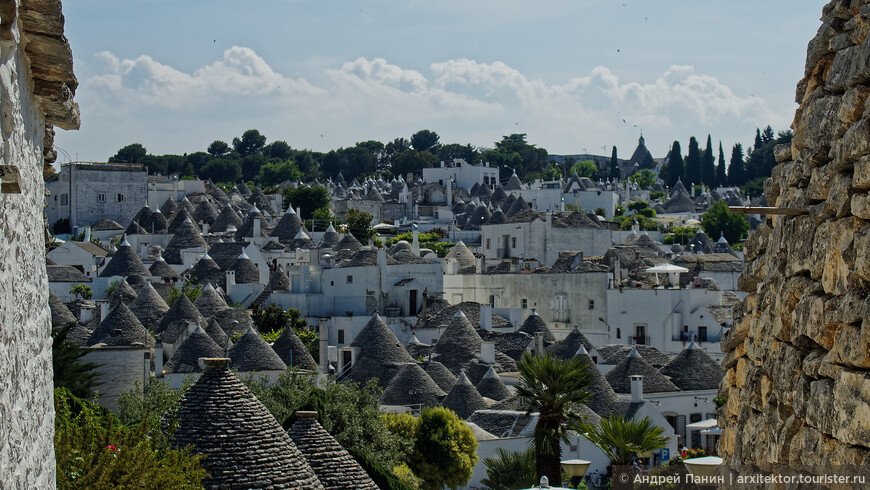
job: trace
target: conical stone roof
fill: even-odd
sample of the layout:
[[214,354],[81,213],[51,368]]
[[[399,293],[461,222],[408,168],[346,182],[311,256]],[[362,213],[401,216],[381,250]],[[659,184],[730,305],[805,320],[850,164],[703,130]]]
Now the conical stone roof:
[[53,291],[49,289],[49,306],[51,313],[51,322],[53,326],[65,325],[69,323],[72,323],[77,321],[76,317],[72,314],[68,307],[57,297]]
[[233,209],[231,205],[228,202],[221,210],[217,217],[213,222],[210,228],[210,232],[219,233],[226,232],[231,226],[237,229],[242,223],[242,219]]
[[150,283],[146,283],[139,292],[135,299],[130,305],[130,309],[145,328],[151,331],[156,331],[160,321],[169,309],[169,307],[163,299]]
[[330,224],[320,241],[317,248],[332,248],[336,246],[340,241],[341,237],[335,230],[332,224]]
[[125,239],[112,258],[100,274],[100,277],[125,276],[133,274],[150,275],[147,268]]
[[221,349],[223,353],[228,345],[232,346],[228,336],[219,322],[215,319],[211,319],[204,330]]
[[523,186],[521,181],[514,171],[511,176],[507,182],[503,187],[504,191],[522,190]]
[[197,327],[182,343],[164,366],[164,372],[169,373],[194,373],[202,371],[199,365],[199,358],[210,358],[221,357],[224,355],[224,351],[201,327]]
[[120,303],[124,303],[125,305],[129,305],[136,299],[137,294],[133,288],[128,283],[126,279],[122,279],[115,288],[108,298],[110,309],[115,308]]
[[475,411],[485,409],[486,403],[469,380],[463,371],[456,382],[442,402],[442,406],[453,411],[463,420],[471,416]]
[[200,231],[195,226],[190,220],[185,220],[177,229],[175,233],[168,243],[163,255],[164,259],[171,264],[182,264],[181,249],[200,248],[203,250],[208,250],[208,245],[201,235]]
[[169,234],[173,234],[177,232],[178,228],[187,220],[191,221],[191,223],[196,230],[201,234],[201,229],[197,226],[190,213],[184,207],[180,207],[179,209],[172,218],[169,222],[167,230]]
[[418,405],[425,407],[432,407],[437,406],[446,394],[416,362],[411,362],[400,366],[397,372],[387,386],[381,398],[381,403],[385,405],[411,406]]
[[87,345],[104,344],[111,346],[127,346],[137,344],[141,344],[146,347],[153,347],[155,343],[154,339],[124,303],[119,303],[101,322],[91,335]]
[[537,332],[544,332],[544,343],[546,347],[556,343],[555,338],[541,317],[534,311],[526,318],[526,319],[518,330],[529,335],[534,338]]
[[458,264],[458,274],[473,274],[477,272],[478,268],[478,261],[474,256],[461,239],[451,248],[451,250],[446,254],[445,259],[455,259]]
[[444,365],[437,361],[432,360],[421,363],[421,366],[435,383],[445,392],[449,391],[456,382],[457,377],[452,374]]
[[168,265],[161,255],[159,255],[153,264],[149,268],[149,275],[151,276],[165,278],[176,278],[180,277],[178,273]]
[[303,343],[293,331],[291,327],[285,327],[281,334],[272,345],[272,348],[286,365],[313,371],[317,369],[317,364]]
[[168,224],[167,217],[158,209],[148,216],[147,220],[144,224],[140,223],[147,232],[151,234],[166,234],[167,232]]
[[661,368],[661,373],[670,377],[671,382],[682,390],[708,390],[717,389],[724,376],[724,372],[720,364],[711,358],[707,353],[699,349],[692,340],[688,347],[684,349],[667,364]]
[[[156,333],[161,334],[174,324],[181,322],[185,325],[189,322],[196,323],[202,315],[184,293],[170,306],[170,308],[159,322]],[[173,341],[174,339],[163,339]]]
[[178,209],[178,204],[169,196],[164,203],[160,208],[160,210],[163,215],[168,217],[173,215]]
[[203,222],[210,225],[216,220],[219,214],[216,208],[210,203],[208,199],[203,199],[198,204],[192,214],[192,216],[194,223],[201,223]]
[[316,420],[316,412],[296,412],[297,419],[288,431],[288,434],[298,449],[308,462],[326,490],[360,489],[367,490],[378,490],[377,486],[357,462]]
[[477,385],[476,388],[479,394],[484,397],[499,401],[506,399],[512,396],[510,392],[499,376],[490,365],[489,369]]
[[236,284],[244,284],[259,283],[259,270],[256,266],[244,252],[233,262],[229,269],[235,273],[235,280]]
[[224,359],[205,360],[206,368],[198,381],[187,390],[182,398],[177,415],[178,427],[172,437],[174,447],[193,446],[194,453],[206,455],[201,465],[211,475],[203,483],[206,488],[284,488],[319,489],[323,488],[310,466],[277,421],[245,386],[230,372],[228,360]]
[[243,372],[262,371],[284,371],[287,367],[286,365],[264,339],[255,331],[253,327],[250,327],[245,334],[237,340],[229,351],[229,357],[231,360],[231,367],[236,370]]
[[457,374],[464,369],[473,361],[478,358],[482,342],[481,338],[463,312],[458,310],[436,343],[433,352],[439,361],[453,373]]
[[305,230],[303,222],[293,209],[292,205],[290,205],[270,234],[270,236],[279,238],[280,241],[288,241],[293,240],[299,232]]
[[607,417],[612,413],[620,411],[620,402],[617,395],[610,384],[605,378],[591,358],[585,348],[581,345],[575,355],[581,357],[585,361],[591,377],[591,382],[588,390],[591,396],[591,400],[585,404],[597,414],[602,417]]
[[223,272],[214,260],[206,253],[196,263],[188,272],[192,280],[199,284],[204,285],[211,283],[222,287],[225,283],[225,276]]
[[657,369],[649,364],[637,353],[636,349],[632,349],[631,354],[610,370],[605,377],[616,393],[631,393],[630,379],[629,376],[634,375],[643,375],[643,393],[656,393],[678,391],[680,390]]
[[229,307],[225,300],[215,289],[211,284],[207,284],[193,303],[199,312],[206,318],[216,317]]
[[338,251],[343,250],[350,250],[351,252],[355,252],[363,247],[363,246],[352,233],[348,232],[344,236],[336,245],[334,249]]
[[549,347],[548,351],[555,357],[565,360],[572,358],[576,353],[581,345],[585,348],[587,352],[594,347],[576,326],[567,337],[561,341],[557,342]]
[[363,383],[372,378],[378,378],[380,387],[386,387],[400,366],[413,360],[392,332],[376,312],[350,345],[353,347],[359,347],[359,353],[348,377],[352,380]]

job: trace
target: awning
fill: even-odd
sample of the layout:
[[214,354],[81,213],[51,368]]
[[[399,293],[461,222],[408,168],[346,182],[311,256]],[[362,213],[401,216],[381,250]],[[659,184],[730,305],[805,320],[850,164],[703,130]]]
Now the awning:
[[698,422],[687,424],[685,428],[693,430],[710,429],[717,427],[717,419],[707,419]]

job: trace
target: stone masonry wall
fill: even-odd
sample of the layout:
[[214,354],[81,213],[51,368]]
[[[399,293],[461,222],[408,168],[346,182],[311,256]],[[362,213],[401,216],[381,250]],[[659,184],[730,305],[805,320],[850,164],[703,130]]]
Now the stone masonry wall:
[[768,203],[775,207],[805,209],[809,214],[794,217],[772,216],[750,236],[745,245],[746,267],[738,285],[749,294],[735,309],[735,322],[722,343],[726,373],[719,392],[728,401],[719,413],[719,421],[724,430],[718,449],[728,463],[766,467],[783,464],[802,470],[818,464],[870,464],[870,214],[870,104],[866,104],[870,89],[870,0],[835,0],[823,8],[822,27],[808,45],[805,76],[797,86],[796,101],[800,104],[793,123],[795,134],[792,144],[776,148],[777,165],[765,188]]
[[0,386],[0,488],[55,488],[55,469],[53,439],[54,427],[50,325],[43,225],[44,189],[42,148],[45,124],[44,116],[32,94],[32,82],[27,60],[20,45],[3,40],[0,49],[0,131],[1,137],[0,164],[16,166],[20,173],[21,194],[0,194]]

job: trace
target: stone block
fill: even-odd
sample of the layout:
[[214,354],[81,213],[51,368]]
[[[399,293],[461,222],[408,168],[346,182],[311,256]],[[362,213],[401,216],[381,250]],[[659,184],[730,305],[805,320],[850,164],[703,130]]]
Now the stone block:
[[838,364],[862,368],[870,368],[870,344],[867,339],[868,335],[862,335],[862,328],[857,326],[852,325],[840,324],[840,328],[830,349],[829,360]]
[[831,187],[831,184],[834,174],[832,165],[825,165],[812,169],[810,181],[806,193],[808,201],[822,201],[828,198],[828,194]]
[[866,447],[870,447],[870,376],[866,373],[847,370],[841,370],[834,379],[832,412],[836,418],[834,425],[834,436],[843,443]]
[[850,290],[843,297],[832,297],[826,301],[825,306],[824,321],[829,324],[838,323],[852,324],[859,323],[865,318],[868,313],[868,301],[862,293],[854,290]]
[[866,220],[870,220],[870,194],[862,193],[864,194],[856,194],[851,197],[850,204],[850,210],[853,215]]
[[824,210],[827,215],[839,218],[851,215],[852,175],[837,173],[832,179],[829,193],[825,205]]
[[858,159],[854,166],[854,170],[852,182],[852,186],[857,189],[870,189],[870,155],[865,155]]
[[766,223],[762,223],[754,231],[750,233],[744,244],[744,260],[747,262],[757,257],[766,250],[768,241],[770,238],[772,229]]
[[837,421],[837,416],[831,412],[834,405],[833,389],[834,391],[834,380],[830,379],[821,379],[810,382],[810,390],[808,403],[806,409],[806,423],[814,427],[821,432],[829,435],[833,435]]
[[836,158],[853,162],[857,162],[862,156],[870,154],[870,120],[865,116],[846,131],[842,138],[842,145],[840,148],[840,153]]
[[825,258],[824,269],[822,277],[822,283],[824,291],[829,294],[838,295],[842,295],[847,292],[849,285],[848,281],[849,269],[844,260],[841,251],[834,249],[829,251]]
[[[870,88],[863,86],[857,86],[848,90],[841,98],[837,115],[844,128],[850,127],[857,122],[861,118],[864,111],[867,98],[870,93]],[[838,138],[843,136],[845,129],[843,132],[835,133],[833,137]]]
[[781,163],[793,160],[792,151],[792,146],[789,142],[784,144],[777,144],[774,148],[774,158],[777,163]]
[[845,32],[832,36],[829,42],[829,51],[838,51],[849,47],[855,45],[852,39],[851,32]]
[[841,97],[833,95],[822,95],[822,96],[808,100],[804,106],[799,119],[796,120],[795,135],[792,144],[795,149],[802,150],[824,148],[826,153],[833,136],[838,133],[842,134],[848,126],[843,123],[837,115],[840,109],[840,101]]
[[830,349],[834,342],[834,333],[825,328],[824,319],[824,301],[823,297],[815,295],[808,295],[801,298],[798,302],[792,314],[793,332],[793,337],[800,335],[806,336],[814,342],[822,346],[826,349]]
[[843,92],[847,89],[854,86],[867,83],[870,79],[870,47],[866,40],[862,44],[846,48],[838,51],[835,55],[826,79],[825,88],[833,93]]

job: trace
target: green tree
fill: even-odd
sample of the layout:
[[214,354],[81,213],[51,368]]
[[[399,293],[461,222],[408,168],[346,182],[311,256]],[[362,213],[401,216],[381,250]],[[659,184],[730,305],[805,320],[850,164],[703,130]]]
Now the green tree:
[[241,158],[257,153],[261,153],[265,145],[266,137],[257,130],[255,129],[249,129],[242,134],[241,138],[237,137],[232,140],[233,149]]
[[701,182],[711,187],[715,187],[716,179],[715,157],[713,153],[711,137],[708,133],[708,136],[705,149],[701,156]]
[[253,181],[258,175],[261,169],[267,162],[266,157],[259,153],[256,153],[245,156],[241,161],[242,179],[247,182]]
[[651,188],[656,182],[656,178],[655,174],[652,170],[648,169],[644,169],[632,175],[629,180],[638,184],[642,189],[647,190]]
[[670,233],[663,238],[663,243],[668,244],[679,244],[683,245],[688,244],[697,232],[698,230],[697,226],[683,226],[673,228]]
[[132,426],[143,422],[152,427],[161,427],[161,419],[165,420],[168,424],[165,428],[169,430],[173,430],[177,421],[175,415],[180,405],[180,401],[185,391],[193,382],[193,375],[185,380],[181,389],[174,389],[161,379],[156,377],[150,378],[143,389],[137,382],[133,388],[120,394],[118,400],[118,417],[121,424]]
[[298,181],[304,177],[303,173],[299,170],[293,161],[289,160],[267,163],[260,167],[257,179],[262,185],[277,185],[285,181]]
[[700,183],[701,179],[701,170],[700,151],[698,143],[695,137],[693,135],[690,139],[687,155],[684,162],[685,168],[685,176],[682,183],[686,186],[694,185]]
[[422,411],[419,418],[415,419],[408,415],[398,416],[392,421],[387,417],[387,427],[400,439],[412,441],[413,450],[406,462],[416,476],[424,481],[420,488],[428,490],[439,490],[444,487],[455,488],[467,484],[473,473],[473,468],[479,459],[476,454],[477,442],[471,429],[452,411],[442,407],[426,407]]
[[455,159],[462,159],[469,163],[474,162],[478,154],[477,150],[473,145],[469,144],[464,145],[458,144],[437,145],[436,156],[437,160],[442,161],[449,162]]
[[214,140],[208,147],[206,151],[214,157],[222,157],[226,155],[230,152],[230,146],[226,142],[218,140]]
[[577,357],[567,360],[561,360],[548,353],[544,355],[524,353],[523,357],[517,364],[520,375],[519,382],[516,386],[516,394],[528,413],[538,412],[539,416],[534,431],[533,442],[535,450],[537,477],[547,476],[551,485],[561,487],[561,441],[567,441],[567,430],[574,425],[581,422],[582,415],[575,410],[577,405],[588,402],[591,396],[588,390],[591,380],[587,364],[583,358]]
[[139,143],[133,143],[122,148],[113,156],[108,159],[108,162],[113,163],[137,163],[145,157],[148,151]]
[[312,377],[292,369],[278,377],[277,383],[266,385],[263,379],[251,377],[242,380],[252,392],[284,427],[288,428],[294,421],[293,414],[299,410],[317,410],[319,423],[345,448],[365,453],[388,469],[405,462],[405,456],[410,450],[411,442],[405,440],[388,430],[381,416],[379,401],[381,391],[375,379],[362,386],[352,382],[337,383],[332,376],[317,385]]
[[673,187],[677,181],[682,179],[684,175],[684,168],[680,144],[678,141],[674,141],[668,156],[668,163],[666,168],[664,181],[667,186]]
[[732,152],[728,169],[728,183],[732,186],[742,186],[746,181],[746,177],[744,165],[744,157],[742,144],[736,142],[732,148]]
[[130,427],[119,424],[111,413],[99,406],[77,398],[62,388],[57,388],[54,395],[55,413],[55,435],[54,440],[57,489],[100,488],[200,488],[207,474],[202,468],[200,463],[202,456],[192,454],[192,447],[181,450],[173,449],[159,426],[154,426],[144,422]]
[[500,141],[495,143],[495,149],[482,151],[479,160],[487,161],[503,169],[510,168],[517,172],[521,179],[525,178],[527,173],[543,171],[548,159],[548,151],[526,142],[526,133],[515,133],[504,137]]
[[498,447],[494,456],[483,460],[486,467],[487,477],[480,481],[486,488],[492,490],[513,490],[521,488],[532,488],[539,482],[536,477],[535,454],[533,448],[518,452],[510,452]]
[[349,231],[362,243],[367,243],[369,238],[373,237],[374,233],[371,227],[371,222],[373,218],[371,214],[354,208],[349,208],[345,215],[345,220]]
[[83,300],[87,300],[91,299],[93,295],[92,292],[91,287],[85,284],[74,284],[69,291],[69,293],[74,295],[78,298]]
[[262,153],[268,158],[283,161],[289,160],[294,156],[294,151],[290,145],[285,141],[279,140],[280,141],[275,141],[263,147]]
[[701,222],[701,226],[706,234],[715,241],[723,232],[726,239],[729,243],[736,244],[745,237],[749,229],[749,224],[747,220],[744,216],[730,213],[726,202],[721,200],[714,203],[707,212],[702,215]]
[[66,325],[54,326],[51,331],[52,341],[52,362],[54,387],[59,388],[66,388],[75,396],[81,398],[90,398],[101,374],[93,370],[99,366],[95,363],[83,361],[83,357],[90,351],[72,342],[67,341],[69,332],[76,327],[76,323],[72,322]]
[[610,171],[609,175],[611,179],[617,179],[621,177],[621,173],[619,164],[617,156],[617,147],[613,146],[610,164]]
[[594,178],[599,172],[598,166],[591,160],[586,160],[575,163],[568,171],[572,174],[576,172],[579,177],[583,177]]
[[727,176],[725,158],[723,150],[721,140],[719,143],[719,149],[718,164],[716,168],[716,181],[715,186],[727,186]]
[[190,278],[190,280],[184,282],[181,288],[173,285],[170,289],[165,302],[170,306],[181,297],[182,294],[186,295],[191,302],[195,301],[201,292],[203,287],[196,285],[196,278]]
[[396,175],[400,175],[404,176],[408,173],[414,173],[419,174],[423,168],[432,168],[434,165],[435,157],[430,152],[426,151],[409,150],[396,154],[392,157],[390,170]]
[[581,424],[578,429],[582,435],[602,450],[608,457],[613,465],[630,465],[635,457],[646,457],[654,451],[667,445],[669,438],[664,436],[664,429],[653,424],[652,420],[647,417],[627,419],[620,415],[611,415],[610,417],[600,420],[600,425],[590,424]]
[[300,218],[305,219],[310,218],[315,210],[329,205],[330,201],[329,194],[326,188],[321,186],[308,187],[306,186],[286,189],[283,194],[285,201],[295,208],[297,207],[301,208],[301,214]]
[[239,181],[242,177],[242,169],[238,161],[224,158],[214,158],[204,164],[200,171],[200,177],[204,179],[211,180],[216,183],[223,182],[233,183]]
[[424,129],[413,134],[410,141],[411,146],[418,151],[426,151],[431,150],[439,144],[440,137],[436,132]]

